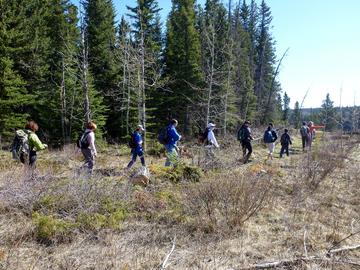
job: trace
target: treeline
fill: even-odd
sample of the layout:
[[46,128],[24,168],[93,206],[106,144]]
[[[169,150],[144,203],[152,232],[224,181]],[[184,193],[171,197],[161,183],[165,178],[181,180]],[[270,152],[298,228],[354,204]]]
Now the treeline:
[[272,18],[269,6],[263,0],[259,5],[254,1],[229,1],[226,6],[219,0],[207,0],[204,7],[196,5],[195,0],[172,0],[172,7],[165,26],[161,25],[159,1],[153,0],[137,0],[121,18],[120,22],[116,22],[114,6],[111,0],[83,0],[79,9],[69,0],[2,0],[0,4],[1,13],[0,26],[0,133],[3,138],[12,137],[14,129],[24,126],[26,119],[31,118],[39,122],[44,137],[55,146],[71,142],[83,127],[83,123],[91,119],[97,123],[104,137],[109,141],[120,141],[128,136],[135,125],[140,123],[145,127],[147,136],[153,134],[171,118],[178,118],[183,134],[190,135],[203,128],[208,121],[214,121],[224,134],[233,130],[246,118],[260,124],[270,121],[286,121],[283,106],[287,109],[290,99],[286,94],[282,103],[281,86],[277,79],[278,67],[275,52],[275,41],[270,31]]

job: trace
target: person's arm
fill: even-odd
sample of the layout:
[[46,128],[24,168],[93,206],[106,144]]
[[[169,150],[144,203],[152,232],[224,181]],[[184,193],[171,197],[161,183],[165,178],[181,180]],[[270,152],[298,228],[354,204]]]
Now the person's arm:
[[38,151],[43,150],[47,148],[47,145],[42,143],[38,137],[35,133],[31,132],[29,136],[29,141],[31,142],[31,146],[36,150],[34,151]]
[[141,147],[143,142],[142,139],[141,135],[138,133],[137,132],[135,139],[137,144]]
[[181,135],[179,134],[175,128],[171,128],[170,131],[170,135],[171,137],[175,142],[181,139]]
[[95,145],[95,136],[94,132],[90,132],[88,135],[89,148],[91,149],[93,154],[95,155],[93,156],[97,156],[97,151]]
[[292,145],[292,141],[290,135],[288,135],[289,144]]

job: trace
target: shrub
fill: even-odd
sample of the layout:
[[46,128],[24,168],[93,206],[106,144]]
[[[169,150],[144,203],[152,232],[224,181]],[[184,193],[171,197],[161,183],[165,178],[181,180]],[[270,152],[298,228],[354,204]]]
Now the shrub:
[[76,224],[70,221],[66,221],[62,219],[56,218],[50,215],[44,215],[38,212],[34,212],[32,215],[32,221],[35,226],[35,230],[36,238],[40,243],[49,244],[56,242],[62,242],[66,240],[69,240],[69,236],[72,231],[76,226]]

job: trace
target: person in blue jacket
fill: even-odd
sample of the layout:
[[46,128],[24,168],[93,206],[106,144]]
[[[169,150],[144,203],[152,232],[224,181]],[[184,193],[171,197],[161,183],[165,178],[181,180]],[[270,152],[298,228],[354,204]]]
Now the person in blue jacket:
[[131,141],[133,145],[131,145],[132,149],[131,150],[132,158],[128,165],[127,164],[127,169],[130,169],[136,161],[138,155],[140,159],[142,166],[146,167],[145,162],[144,153],[142,147],[142,142],[143,144],[141,133],[144,132],[144,129],[142,125],[138,125],[135,131],[133,132]]
[[165,164],[165,166],[175,165],[178,161],[178,150],[177,143],[181,138],[181,134],[180,136],[176,129],[178,122],[176,119],[172,119],[167,129],[167,141],[168,141],[165,145],[165,146],[167,153],[167,158]]

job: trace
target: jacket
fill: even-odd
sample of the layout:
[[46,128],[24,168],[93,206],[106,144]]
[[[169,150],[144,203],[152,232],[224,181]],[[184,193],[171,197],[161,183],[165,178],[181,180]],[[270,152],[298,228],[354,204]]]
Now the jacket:
[[178,141],[181,139],[181,136],[177,131],[174,125],[169,125],[167,130],[168,134],[168,144],[167,142],[166,147],[171,148],[169,149],[176,148],[177,142]]

